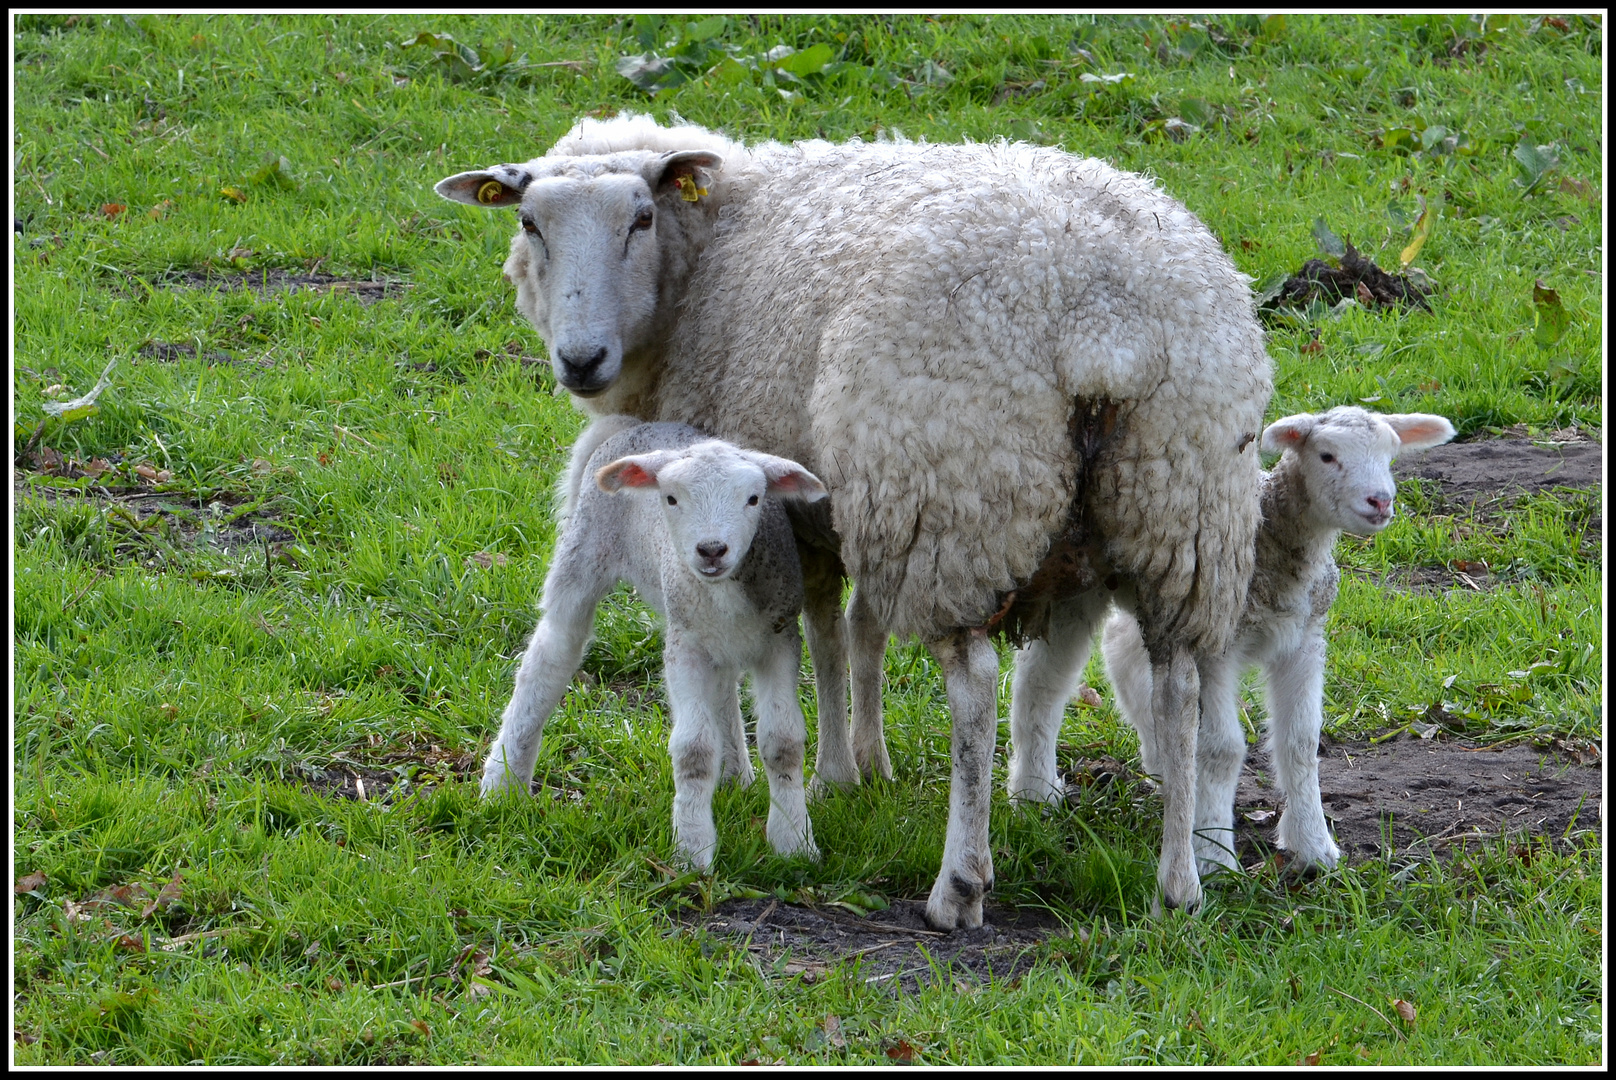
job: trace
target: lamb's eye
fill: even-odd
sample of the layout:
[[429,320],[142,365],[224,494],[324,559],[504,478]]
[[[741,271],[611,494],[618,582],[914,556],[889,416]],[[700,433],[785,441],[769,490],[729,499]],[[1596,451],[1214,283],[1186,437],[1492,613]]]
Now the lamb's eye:
[[748,499],[747,506],[756,506],[759,502],[759,498],[757,495],[753,495]]
[[541,236],[540,231],[534,222],[530,218],[524,217],[521,220],[521,225],[524,231],[535,236]]
[[666,499],[667,504],[671,506],[676,505],[676,500],[674,496],[668,495]]
[[1334,455],[1328,452],[1320,453],[1320,460],[1325,463],[1332,463],[1336,460]]
[[647,229],[652,225],[654,217],[651,209],[647,208],[639,211],[631,227],[630,232]]

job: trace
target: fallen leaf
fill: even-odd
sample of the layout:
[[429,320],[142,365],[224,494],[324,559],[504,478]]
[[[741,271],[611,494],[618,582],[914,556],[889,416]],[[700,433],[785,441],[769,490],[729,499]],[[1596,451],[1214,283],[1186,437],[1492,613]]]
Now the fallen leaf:
[[1311,354],[1317,353],[1322,351],[1324,347],[1320,338],[1318,328],[1313,328],[1311,340],[1301,347],[1300,351],[1304,353]]
[[340,993],[345,989],[345,985],[341,979],[333,976],[326,979],[326,986],[329,991],[333,993]]
[[144,463],[134,466],[133,471],[143,479],[153,483],[165,483],[172,479],[172,472],[166,469],[160,470],[149,463]]
[[900,1037],[895,1045],[886,1049],[886,1055],[891,1059],[906,1064],[913,1063],[919,1054],[921,1049],[912,1045]]
[[1090,686],[1084,685],[1079,691],[1077,697],[1082,704],[1092,708],[1099,708],[1103,707],[1103,701],[1099,693]]
[[424,1020],[418,1019],[410,1021],[410,1025],[423,1039],[431,1039],[432,1031],[429,1025]]
[[1417,1014],[1415,1006],[1411,1003],[1402,999],[1395,999],[1393,1003],[1393,1007],[1402,1020],[1410,1024],[1414,1024]]
[[142,938],[129,935],[121,935],[116,942],[116,947],[126,951],[143,952],[147,951],[145,943]]
[[140,917],[144,919],[149,917],[160,907],[166,910],[178,903],[181,897],[182,874],[177,868],[172,878],[162,886],[157,895],[142,909]]
[[1417,196],[1419,211],[1413,228],[1410,242],[1399,255],[1400,264],[1406,268],[1416,258],[1433,231],[1442,207],[1443,198],[1439,193],[1428,202],[1422,194]]
[[474,564],[486,569],[496,566],[504,566],[508,564],[509,558],[503,554],[480,551],[466,557],[465,563],[468,567]]
[[248,198],[247,194],[238,188],[231,186],[227,186],[220,189],[219,194],[223,197],[237,204],[242,204],[246,202]]
[[227,258],[234,260],[237,259],[246,259],[251,257],[257,253],[252,248],[241,246],[231,248],[227,253]]
[[172,200],[165,199],[153,207],[148,212],[148,216],[154,220],[160,220],[165,216],[168,210],[172,208],[173,204]]
[[822,1025],[826,1040],[832,1046],[838,1049],[845,1048],[845,1039],[842,1033],[840,1018],[834,1014],[828,1014]]
[[321,950],[321,943],[317,940],[309,945],[303,952],[303,958],[312,960],[317,957]]
[[1320,1061],[1322,1050],[1316,1050],[1305,1057],[1299,1064],[1304,1064],[1314,1066],[1318,1065]]
[[1563,306],[1557,291],[1546,286],[1538,279],[1533,287],[1534,323],[1534,340],[1540,348],[1548,348],[1557,343],[1569,327],[1570,316]]
[[35,871],[15,880],[14,895],[20,895],[38,890],[47,880],[47,875],[40,871]]
[[91,915],[85,911],[84,907],[69,899],[64,899],[63,915],[69,922],[86,922],[91,919]]
[[124,213],[127,209],[126,204],[116,203],[101,204],[100,212],[109,219],[113,219]]
[[38,1037],[27,1032],[14,1028],[14,1041],[25,1045],[29,1045],[38,1042]]

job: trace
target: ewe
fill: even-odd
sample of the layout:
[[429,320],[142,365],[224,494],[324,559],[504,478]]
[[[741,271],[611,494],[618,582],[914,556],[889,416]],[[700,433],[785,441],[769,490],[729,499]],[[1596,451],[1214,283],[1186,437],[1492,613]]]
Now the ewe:
[[[1263,449],[1284,454],[1263,478],[1254,574],[1232,647],[1201,669],[1201,724],[1197,749],[1198,794],[1195,817],[1195,848],[1202,873],[1216,867],[1239,869],[1234,853],[1234,798],[1246,746],[1238,714],[1238,678],[1247,667],[1260,665],[1266,686],[1268,751],[1285,806],[1277,828],[1278,845],[1292,854],[1294,868],[1334,867],[1340,854],[1326,827],[1318,780],[1318,743],[1322,720],[1326,612],[1337,593],[1338,571],[1331,552],[1341,530],[1365,536],[1380,532],[1392,519],[1395,484],[1389,465],[1398,453],[1425,449],[1451,440],[1455,428],[1443,417],[1425,414],[1379,415],[1348,405],[1317,415],[1295,415],[1276,421],[1262,433]],[[1135,619],[1118,612],[1105,625],[1102,653],[1120,708],[1139,733],[1142,765],[1148,774],[1172,769],[1153,717],[1150,662]],[[1012,732],[1016,752],[1053,773],[1055,731],[1045,728]]]
[[[821,481],[793,461],[737,448],[679,423],[642,424],[630,417],[610,416],[597,421],[577,442],[568,471],[563,525],[539,603],[543,614],[523,657],[501,728],[484,766],[482,793],[528,789],[545,723],[562,698],[583,656],[597,603],[618,581],[632,582],[643,601],[666,618],[664,672],[672,720],[670,744],[674,776],[673,827],[677,849],[698,869],[709,870],[718,843],[710,803],[718,782],[734,777],[744,786],[753,781],[736,688],[741,671],[751,671],[757,716],[757,742],[771,792],[766,836],[780,854],[817,855],[806,807],[802,771],[806,730],[796,691],[802,642],[796,625],[804,594],[795,545],[780,499],[815,501],[826,495]],[[592,471],[596,484],[581,482]]]
[[[520,310],[545,338],[558,381],[586,411],[692,423],[715,435],[799,461],[826,481],[831,505],[793,509],[793,528],[806,555],[810,639],[822,689],[847,671],[827,565],[852,577],[871,626],[920,637],[940,660],[952,717],[953,784],[942,864],[926,916],[936,928],[977,927],[994,877],[988,825],[998,666],[990,631],[1025,641],[1058,631],[1086,637],[1099,617],[1095,599],[1113,597],[1137,613],[1150,660],[1165,809],[1159,883],[1168,906],[1197,907],[1201,893],[1192,844],[1200,659],[1219,655],[1231,641],[1251,573],[1259,469],[1253,441],[1271,390],[1270,368],[1246,283],[1197,218],[1144,178],[1053,149],[1014,144],[804,143],[745,146],[697,126],[662,127],[645,115],[581,121],[542,158],[450,176],[435,187],[446,199],[515,210],[520,224],[504,268]],[[856,777],[856,764],[842,760],[832,780]]]

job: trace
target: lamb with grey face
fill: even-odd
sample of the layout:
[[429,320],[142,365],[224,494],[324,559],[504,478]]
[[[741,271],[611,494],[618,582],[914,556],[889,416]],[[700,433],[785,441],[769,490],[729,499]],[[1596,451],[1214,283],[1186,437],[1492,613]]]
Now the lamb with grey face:
[[717,783],[731,778],[746,786],[753,778],[738,697],[738,678],[750,671],[756,704],[757,744],[771,790],[766,835],[779,854],[818,855],[806,807],[803,773],[805,725],[796,690],[801,648],[797,619],[803,600],[801,570],[781,500],[815,501],[824,497],[824,484],[797,463],[714,440],[686,424],[642,424],[629,417],[609,416],[597,421],[576,443],[568,473],[565,520],[539,604],[542,614],[517,672],[514,692],[484,767],[483,795],[528,788],[546,721],[563,697],[584,653],[597,604],[620,580],[632,583],[643,600],[666,619],[664,672],[672,720],[670,743],[674,776],[673,827],[678,854],[701,871],[710,869],[718,841],[710,803]]

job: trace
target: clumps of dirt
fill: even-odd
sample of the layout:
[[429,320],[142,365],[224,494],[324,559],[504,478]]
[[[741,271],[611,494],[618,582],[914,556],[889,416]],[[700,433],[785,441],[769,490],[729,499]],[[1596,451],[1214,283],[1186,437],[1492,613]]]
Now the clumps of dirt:
[[347,295],[365,304],[399,296],[412,285],[398,281],[345,279],[322,273],[296,273],[283,269],[267,269],[229,274],[204,271],[184,271],[161,276],[154,284],[167,288],[212,289],[228,290],[247,289],[260,293],[281,292],[311,292]]
[[1431,310],[1426,298],[1434,291],[1431,287],[1416,281],[1405,275],[1387,273],[1348,242],[1338,268],[1320,259],[1309,259],[1297,274],[1288,278],[1269,302],[1274,306],[1304,307],[1317,299],[1333,305],[1344,299],[1353,299],[1366,308],[1378,307]]
[[[1540,749],[1524,743],[1485,747],[1435,735],[1427,740],[1405,733],[1378,745],[1361,742],[1330,743],[1320,751],[1319,774],[1323,805],[1346,859],[1448,857],[1470,844],[1490,843],[1500,837],[1541,837],[1561,849],[1577,847],[1597,837],[1602,815],[1602,769],[1596,745],[1562,741],[1560,749]],[[1272,856],[1271,836],[1281,807],[1270,781],[1272,766],[1260,745],[1250,751],[1237,790],[1237,853],[1244,866]]]
[[923,901],[895,900],[888,909],[863,918],[826,907],[782,903],[777,900],[730,899],[714,906],[712,912],[685,914],[686,925],[701,928],[710,936],[731,941],[753,954],[761,973],[816,982],[828,976],[834,968],[855,964],[854,975],[866,984],[912,995],[923,984],[949,979],[963,989],[1016,979],[1032,967],[1038,944],[1067,929],[1052,913],[1033,908],[1015,909],[987,902],[981,928],[941,933],[925,924]]

